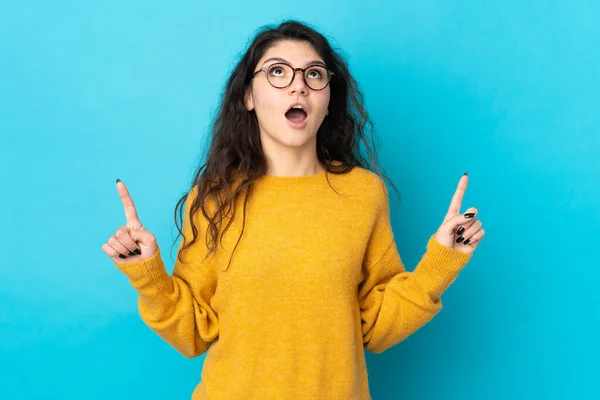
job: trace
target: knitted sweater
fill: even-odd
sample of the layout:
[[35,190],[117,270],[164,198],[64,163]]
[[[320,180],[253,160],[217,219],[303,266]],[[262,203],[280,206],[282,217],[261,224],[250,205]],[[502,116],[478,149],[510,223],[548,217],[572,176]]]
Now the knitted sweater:
[[[406,271],[398,252],[391,227],[388,191],[382,179],[367,169],[355,166],[348,174],[339,175],[323,172],[308,176],[292,177],[265,176],[256,182],[246,205],[245,227],[243,223],[243,194],[238,203],[236,215],[214,254],[203,260],[208,251],[205,241],[207,222],[199,209],[194,218],[199,236],[196,242],[183,253],[184,263],[176,258],[172,274],[167,272],[159,250],[146,261],[116,264],[139,294],[138,309],[141,317],[148,326],[180,353],[189,358],[206,353],[200,380],[192,395],[192,400],[253,399],[370,399],[364,349],[378,354],[403,340],[432,319],[442,308],[441,295],[456,278],[472,256],[446,247],[430,236],[424,255],[412,272]],[[190,204],[197,192],[195,188],[189,192],[185,209],[183,231],[188,241],[193,237],[187,221]],[[230,255],[237,243],[229,268]]]

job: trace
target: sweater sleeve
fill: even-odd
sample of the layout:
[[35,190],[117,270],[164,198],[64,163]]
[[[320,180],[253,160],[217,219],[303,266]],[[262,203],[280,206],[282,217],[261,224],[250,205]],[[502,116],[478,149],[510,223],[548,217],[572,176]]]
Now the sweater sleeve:
[[364,347],[373,353],[380,353],[400,342],[430,321],[442,308],[441,295],[457,277],[460,271],[468,262],[472,256],[447,247],[435,240],[433,235],[429,238],[424,255],[412,273],[406,271],[397,249],[390,221],[389,203],[387,189],[384,189],[383,194],[378,201],[379,205],[363,261],[363,279],[359,287],[359,299]]
[[[198,237],[193,245],[187,248],[182,254],[183,262],[176,257],[172,275],[168,274],[162,259],[160,249],[150,258],[140,262],[132,262],[114,265],[128,277],[130,282],[139,295],[138,302],[138,310],[143,321],[164,340],[186,357],[192,358],[204,353],[217,338],[219,331],[218,317],[209,303],[215,291],[217,282],[216,275],[209,261],[202,261],[207,252],[204,237],[204,226],[200,227],[197,224]],[[183,217],[183,232],[188,242],[192,240],[192,230],[188,221],[190,206],[196,192],[195,187],[188,196]],[[182,239],[179,249],[184,245]],[[198,211],[194,216],[202,213]]]

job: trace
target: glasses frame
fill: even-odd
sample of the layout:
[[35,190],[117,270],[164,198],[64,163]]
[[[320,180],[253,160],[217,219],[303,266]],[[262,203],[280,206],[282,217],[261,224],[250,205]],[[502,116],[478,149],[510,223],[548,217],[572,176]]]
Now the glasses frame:
[[[264,71],[266,77],[269,84],[275,88],[281,89],[285,89],[292,85],[297,74],[297,71],[301,71],[305,83],[311,90],[318,91],[324,90],[330,83],[332,77],[334,73],[322,65],[317,64],[308,66],[305,68],[295,68],[291,65],[287,63],[283,62],[277,62],[261,68],[253,73],[252,80],[259,73]],[[293,71],[292,79],[289,84],[283,87],[279,87],[272,84],[268,76],[267,70],[274,65],[285,65],[290,67]],[[306,78],[306,70],[316,66],[324,68],[327,72],[327,83],[323,88],[319,89],[313,89],[309,84]]]

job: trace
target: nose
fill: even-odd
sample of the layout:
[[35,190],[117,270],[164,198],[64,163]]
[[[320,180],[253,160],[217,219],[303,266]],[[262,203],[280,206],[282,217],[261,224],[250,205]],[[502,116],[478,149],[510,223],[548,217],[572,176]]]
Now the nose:
[[[302,93],[306,94],[307,92],[307,87],[305,82],[304,77],[303,71],[299,70],[295,71],[294,72],[294,77],[291,84],[290,85],[289,90],[293,93],[299,92]],[[301,76],[297,76],[298,73]]]

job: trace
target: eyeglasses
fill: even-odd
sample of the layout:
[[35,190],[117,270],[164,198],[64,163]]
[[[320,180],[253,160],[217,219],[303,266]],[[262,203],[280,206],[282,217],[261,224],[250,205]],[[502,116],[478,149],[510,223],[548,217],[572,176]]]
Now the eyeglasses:
[[315,65],[304,68],[294,68],[290,65],[285,63],[276,63],[260,69],[254,72],[252,80],[258,73],[264,71],[268,81],[273,87],[282,89],[290,86],[295,78],[297,71],[301,71],[306,85],[313,90],[317,91],[322,90],[330,83],[331,76],[335,74],[324,67],[319,65]]

